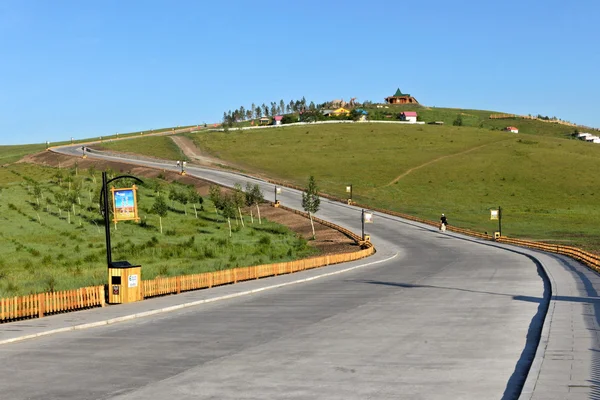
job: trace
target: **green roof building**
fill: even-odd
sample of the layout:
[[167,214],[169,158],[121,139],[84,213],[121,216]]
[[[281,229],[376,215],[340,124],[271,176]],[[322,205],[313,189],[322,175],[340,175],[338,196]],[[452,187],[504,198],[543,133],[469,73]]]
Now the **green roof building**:
[[409,94],[403,94],[399,88],[398,88],[394,95],[385,98],[386,103],[391,104],[419,104],[417,100]]

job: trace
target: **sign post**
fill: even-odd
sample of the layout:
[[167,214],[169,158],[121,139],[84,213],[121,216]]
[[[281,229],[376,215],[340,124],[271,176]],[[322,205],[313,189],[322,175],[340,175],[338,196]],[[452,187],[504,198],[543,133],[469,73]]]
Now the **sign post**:
[[348,204],[351,205],[352,203],[352,184],[346,186],[346,193],[350,193],[349,194]]
[[490,210],[490,220],[498,220],[498,236],[502,236],[501,227],[502,227],[501,223],[502,215],[502,211],[500,206],[495,210]]
[[370,237],[369,235],[365,235],[364,229],[365,225],[365,223],[373,223],[373,215],[372,211],[370,211],[362,209],[361,214],[362,230],[362,234],[361,236],[363,241],[370,241]]
[[281,192],[281,188],[276,186],[275,185],[274,192],[274,207],[279,207],[280,202],[277,199],[277,194],[280,194]]

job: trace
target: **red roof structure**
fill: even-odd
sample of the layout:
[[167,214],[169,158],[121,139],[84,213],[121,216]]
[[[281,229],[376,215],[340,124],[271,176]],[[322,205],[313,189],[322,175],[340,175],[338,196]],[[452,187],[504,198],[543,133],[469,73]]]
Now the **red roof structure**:
[[279,116],[275,116],[272,118],[276,121],[281,121],[283,117],[284,116],[281,116],[277,115]]
[[405,111],[407,112],[403,112],[404,116],[409,117],[417,117],[417,112],[411,111]]

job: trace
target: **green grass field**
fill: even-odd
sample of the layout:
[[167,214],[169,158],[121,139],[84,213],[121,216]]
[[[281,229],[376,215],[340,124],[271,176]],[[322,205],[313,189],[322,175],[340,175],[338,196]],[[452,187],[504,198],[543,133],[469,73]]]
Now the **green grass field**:
[[552,135],[515,134],[481,128],[423,125],[391,125],[365,123],[348,125],[319,125],[250,131],[215,132],[191,135],[199,147],[224,160],[232,160],[254,171],[301,186],[305,186],[309,175],[314,175],[322,192],[345,198],[345,185],[352,183],[355,200],[361,203],[435,220],[445,211],[451,224],[491,233],[497,229],[497,222],[489,220],[489,209],[501,206],[503,210],[503,235],[576,245],[589,250],[600,251],[600,233],[596,228],[600,222],[600,211],[598,207],[600,178],[597,173],[600,147],[579,141],[557,138]]
[[121,140],[103,143],[94,145],[95,148],[106,150],[140,154],[152,157],[168,160],[188,160],[187,158],[175,143],[167,136],[149,136],[136,139]]
[[[103,220],[98,210],[100,179],[99,173],[92,170],[56,169],[27,164],[15,164],[0,169],[0,211],[2,254],[0,261],[0,298],[54,290],[65,290],[91,285],[100,285],[106,282],[106,252]],[[158,276],[172,276],[297,259],[317,254],[306,241],[285,227],[263,219],[262,224],[252,223],[247,215],[245,228],[232,219],[233,234],[229,237],[229,227],[225,217],[217,214],[211,202],[206,198],[202,205],[196,203],[197,217],[193,205],[168,200],[169,208],[168,215],[162,218],[163,232],[161,234],[159,217],[150,211],[159,191],[167,198],[171,190],[182,191],[191,189],[180,184],[169,184],[165,181],[148,179],[139,189],[138,198],[141,222],[119,222],[117,226],[111,225],[113,260],[123,260],[142,265],[143,279],[151,279]],[[128,187],[130,183],[118,181],[120,187]]]

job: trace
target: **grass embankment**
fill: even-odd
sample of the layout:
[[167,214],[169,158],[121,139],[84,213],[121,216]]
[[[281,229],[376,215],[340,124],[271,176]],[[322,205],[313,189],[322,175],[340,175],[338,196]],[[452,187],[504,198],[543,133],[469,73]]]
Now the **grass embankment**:
[[345,186],[352,183],[354,201],[437,221],[441,212],[448,214],[450,224],[491,233],[497,229],[497,222],[489,220],[489,209],[501,206],[503,210],[503,235],[575,245],[593,251],[600,251],[600,210],[597,205],[600,198],[600,177],[597,173],[600,147],[579,141],[543,136],[515,134],[480,128],[422,125],[387,125],[366,123],[349,125],[320,125],[251,131],[192,135],[198,146],[224,160],[230,159],[247,167],[248,172],[254,171],[301,186],[306,185],[308,175],[314,175],[322,192],[345,198]]
[[28,145],[18,145],[0,146],[0,165],[4,165],[12,163],[17,161],[27,155],[37,153],[44,150],[47,146],[44,144],[32,144]]
[[94,148],[102,150],[116,151],[130,153],[134,153],[167,160],[188,160],[181,150],[173,141],[169,136],[149,136],[147,137],[128,140],[121,140],[109,142],[104,142],[101,144],[95,144]]
[[[15,164],[0,169],[0,212],[2,255],[0,262],[0,298],[54,290],[65,290],[91,285],[100,285],[106,282],[106,252],[103,219],[98,210],[100,174],[93,170],[55,169],[26,164]],[[142,265],[144,280],[162,276],[172,276],[297,259],[313,255],[317,251],[307,246],[307,242],[285,227],[265,220],[259,225],[257,219],[251,224],[248,217],[244,229],[232,219],[233,235],[229,237],[228,223],[221,215],[217,215],[211,202],[205,198],[203,208],[197,203],[197,217],[192,204],[168,200],[169,208],[168,215],[162,218],[163,234],[159,230],[159,217],[149,212],[159,192],[168,197],[171,191],[178,192],[192,190],[180,184],[169,184],[165,181],[148,179],[139,189],[138,195],[141,223],[119,222],[116,229],[111,225],[113,260],[125,260]],[[119,187],[128,187],[131,183],[119,180]]]

